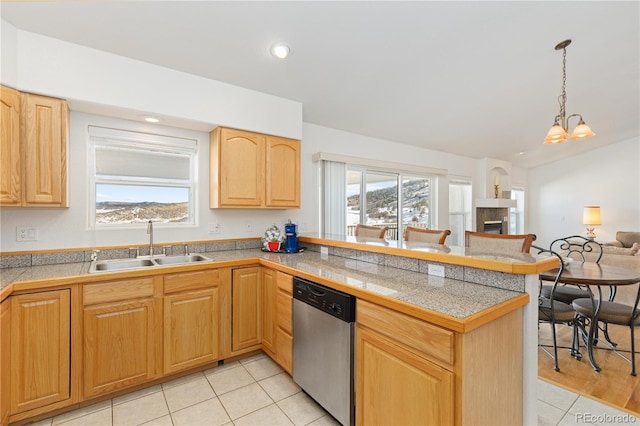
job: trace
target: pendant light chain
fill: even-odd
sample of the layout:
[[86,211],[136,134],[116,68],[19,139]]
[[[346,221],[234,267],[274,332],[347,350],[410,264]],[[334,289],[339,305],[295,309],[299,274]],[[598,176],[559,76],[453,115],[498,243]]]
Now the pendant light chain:
[[563,48],[563,61],[562,84],[562,92],[560,98],[560,118],[563,123],[560,124],[564,126],[564,121],[566,116],[566,102],[567,98],[566,93],[566,48]]

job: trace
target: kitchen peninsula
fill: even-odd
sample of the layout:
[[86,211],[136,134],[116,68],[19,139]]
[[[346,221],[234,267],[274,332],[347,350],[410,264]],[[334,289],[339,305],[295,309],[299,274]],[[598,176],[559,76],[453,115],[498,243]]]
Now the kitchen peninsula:
[[[297,275],[357,296],[356,318],[357,424],[388,419],[421,419],[441,424],[502,424],[535,423],[536,329],[528,304],[539,272],[556,267],[554,260],[527,255],[515,259],[483,253],[467,253],[464,248],[439,246],[406,246],[403,242],[358,241],[349,237],[300,236],[300,244],[308,249],[298,254],[260,252],[259,241],[241,241],[234,244],[213,242],[195,244],[212,262],[88,275],[89,262],[1,269],[2,323],[2,376],[10,375],[10,390],[1,390],[4,423],[35,419],[207,368],[215,363],[263,350],[291,374],[291,335],[287,332],[291,319],[291,278]],[[37,358],[42,362],[45,391],[24,387],[25,366],[22,357],[36,348],[45,352]],[[97,334],[105,324],[117,335],[119,326],[136,333],[134,342],[122,342],[122,355]],[[46,312],[60,320],[50,321],[41,333],[27,326],[43,318],[28,310],[30,306],[46,306]],[[108,362],[106,357],[130,360],[128,370],[112,371],[101,365]],[[187,342],[198,329],[197,343],[191,352],[173,347],[174,342]],[[428,275],[429,265],[441,267],[445,277]],[[50,336],[60,337],[56,345],[50,345]],[[194,309],[180,311],[180,302]],[[180,325],[180,320],[189,322],[190,327]]]

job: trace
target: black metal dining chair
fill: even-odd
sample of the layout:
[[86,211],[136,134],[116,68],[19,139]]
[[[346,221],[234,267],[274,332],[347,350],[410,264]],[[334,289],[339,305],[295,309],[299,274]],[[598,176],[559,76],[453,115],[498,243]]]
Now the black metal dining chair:
[[[599,263],[602,257],[603,252],[601,244],[582,236],[574,235],[575,236],[564,237],[556,239],[549,245],[549,251],[560,254],[564,261],[574,261],[583,262],[587,261],[587,257],[595,263]],[[554,299],[569,305],[576,299],[583,298],[590,298],[589,292],[584,288],[574,285],[564,285],[562,284],[556,287],[554,294]],[[549,299],[551,290],[553,286],[550,284],[545,285],[543,284],[540,289],[540,295]],[[615,288],[610,296],[611,301],[615,295]]]
[[535,251],[539,254],[546,253],[559,259],[559,267],[555,279],[549,287],[546,297],[540,293],[538,300],[538,323],[549,323],[551,327],[553,342],[553,354],[547,350],[548,345],[539,344],[539,347],[546,353],[554,359],[554,371],[560,371],[558,360],[558,349],[556,329],[556,324],[563,324],[572,327],[572,335],[571,346],[568,348],[571,355],[578,360],[582,360],[582,355],[579,349],[578,327],[576,321],[576,312],[572,306],[560,300],[556,296],[557,290],[561,288],[560,281],[560,277],[564,270],[564,262],[562,257],[557,253],[553,251],[532,245],[530,250]]

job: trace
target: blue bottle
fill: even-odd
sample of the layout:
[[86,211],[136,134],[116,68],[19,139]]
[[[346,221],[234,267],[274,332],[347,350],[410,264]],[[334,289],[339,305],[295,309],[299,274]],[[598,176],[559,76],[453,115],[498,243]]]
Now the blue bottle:
[[286,239],[285,248],[285,252],[290,253],[295,253],[299,251],[298,243],[297,228],[296,224],[291,223],[290,219],[289,222],[284,226]]

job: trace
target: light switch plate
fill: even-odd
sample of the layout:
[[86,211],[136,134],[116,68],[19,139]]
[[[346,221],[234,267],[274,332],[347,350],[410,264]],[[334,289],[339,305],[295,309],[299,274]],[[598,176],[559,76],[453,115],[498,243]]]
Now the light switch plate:
[[445,276],[445,272],[444,265],[442,265],[428,264],[428,274],[431,275],[436,276],[443,277]]

